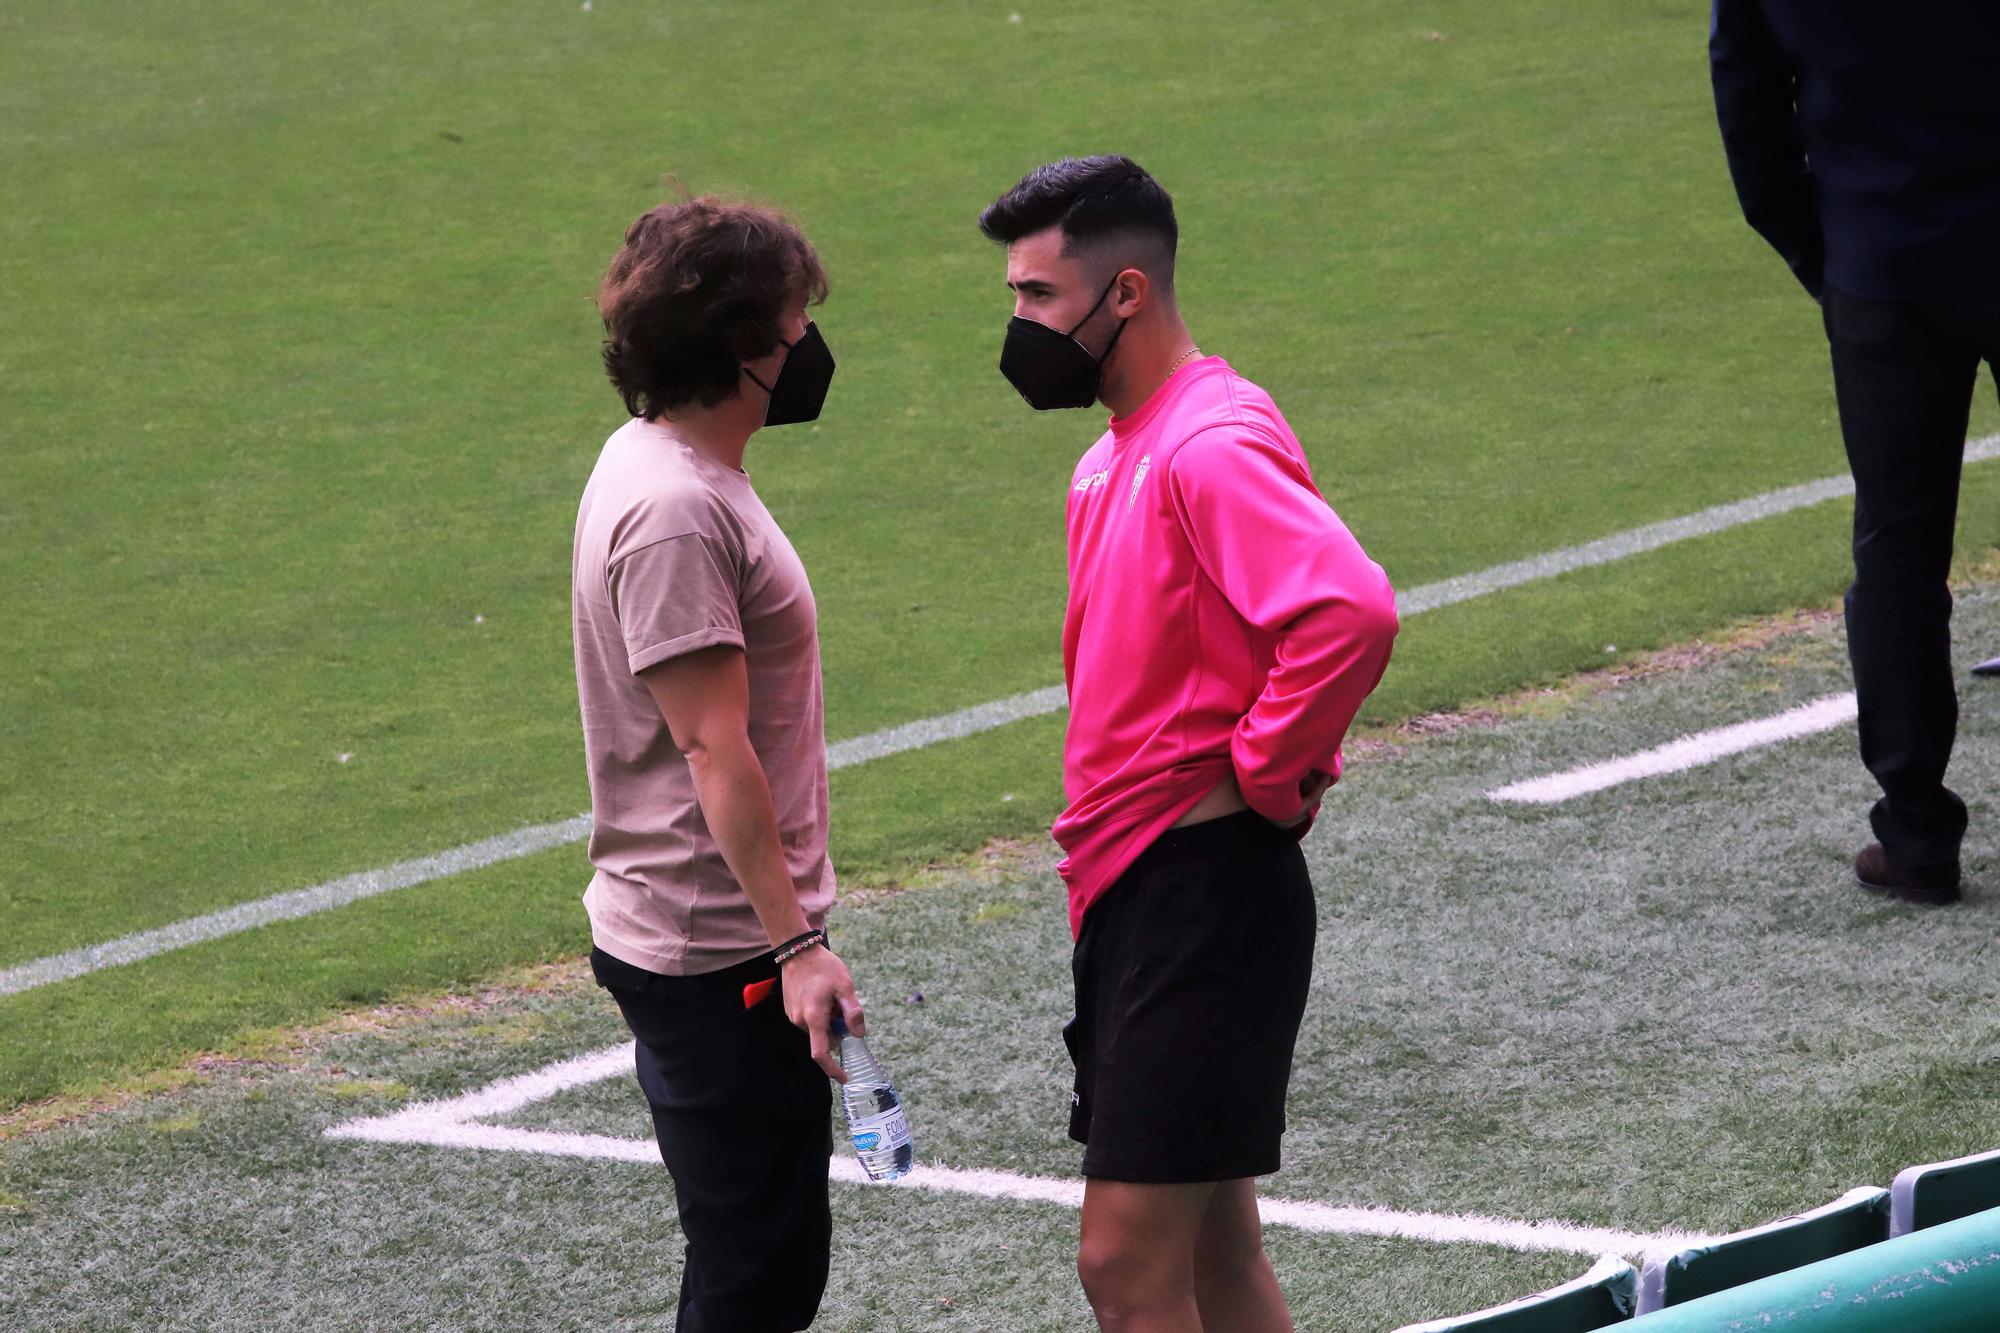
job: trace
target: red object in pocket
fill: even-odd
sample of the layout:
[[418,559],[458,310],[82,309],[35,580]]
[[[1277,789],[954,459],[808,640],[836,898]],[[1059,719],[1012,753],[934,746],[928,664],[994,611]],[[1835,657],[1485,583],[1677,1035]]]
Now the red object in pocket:
[[743,987],[743,1002],[745,1009],[753,1008],[770,997],[777,985],[779,979],[774,977],[760,981],[748,983]]

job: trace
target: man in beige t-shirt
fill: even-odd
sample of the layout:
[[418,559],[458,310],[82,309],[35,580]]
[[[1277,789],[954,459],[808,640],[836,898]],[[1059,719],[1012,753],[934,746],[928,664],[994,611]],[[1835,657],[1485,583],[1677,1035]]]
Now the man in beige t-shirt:
[[596,871],[585,897],[596,947],[633,966],[668,976],[710,972],[772,952],[767,934],[707,824],[689,765],[681,758],[642,672],[716,645],[741,651],[748,689],[747,736],[767,780],[790,881],[809,928],[823,928],[835,887],[828,851],[828,798],[815,604],[804,566],[742,470],[715,461],[676,436],[670,424],[636,418],[610,436],[583,495],[574,545],[573,608],[576,665],[593,809],[589,854]]
[[607,372],[633,417],[607,440],[581,500],[573,556],[573,639],[594,824],[588,850],[595,872],[585,898],[594,943],[591,965],[636,1037],[636,1070],[674,1188],[686,1253],[675,1327],[682,1333],[789,1333],[813,1322],[829,1270],[830,1077],[845,1080],[829,1049],[835,1006],[855,1033],[866,1026],[847,966],[827,948],[823,925],[834,894],[815,600],[799,557],[753,488],[743,457],[755,430],[817,417],[834,367],[806,308],[827,289],[818,255],[792,224],[766,209],[702,198],[654,209],[634,222],[599,291]]

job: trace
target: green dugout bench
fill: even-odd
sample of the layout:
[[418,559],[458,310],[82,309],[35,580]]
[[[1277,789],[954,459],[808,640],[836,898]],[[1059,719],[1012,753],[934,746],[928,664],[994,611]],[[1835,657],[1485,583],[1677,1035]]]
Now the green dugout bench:
[[1888,1191],[1866,1186],[1811,1212],[1647,1259],[1643,1274],[1618,1257],[1602,1258],[1588,1273],[1557,1288],[1483,1311],[1407,1326],[1397,1333],[1582,1333],[1629,1324],[1635,1333],[1737,1333],[1780,1329],[1792,1333],[2000,1333],[2000,1151],[1915,1167],[1900,1172]]

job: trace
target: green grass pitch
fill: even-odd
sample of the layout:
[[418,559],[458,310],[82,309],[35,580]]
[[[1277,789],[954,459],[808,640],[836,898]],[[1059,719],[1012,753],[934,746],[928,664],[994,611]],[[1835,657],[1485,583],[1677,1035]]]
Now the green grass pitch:
[[[78,5],[16,0],[0,24],[0,692],[0,967],[582,810],[585,800],[566,632],[568,547],[577,493],[618,406],[599,375],[590,291],[626,220],[659,199],[662,172],[786,205],[822,247],[835,287],[820,320],[842,366],[823,422],[758,439],[750,465],[812,571],[822,611],[831,740],[1056,682],[1062,578],[1060,510],[1070,463],[1098,428],[1092,414],[1030,415],[993,369],[1008,308],[1000,257],[972,228],[976,210],[1029,166],[1063,152],[1128,151],[1176,192],[1184,227],[1181,296],[1199,339],[1273,390],[1349,524],[1406,588],[1841,469],[1813,309],[1735,214],[1707,102],[1702,4],[1390,3],[1099,6],[566,3]],[[0,1001],[0,1106],[175,1061],[230,1034],[578,951],[585,865],[575,848]],[[1750,614],[1829,598],[1845,577],[1839,505],[1413,620],[1370,715],[1377,722],[1536,681]],[[1057,717],[838,774],[834,855],[849,883],[880,882],[1000,836],[1038,837],[1057,806]],[[2000,535],[2000,483],[1969,477],[1960,536],[1977,547]]]

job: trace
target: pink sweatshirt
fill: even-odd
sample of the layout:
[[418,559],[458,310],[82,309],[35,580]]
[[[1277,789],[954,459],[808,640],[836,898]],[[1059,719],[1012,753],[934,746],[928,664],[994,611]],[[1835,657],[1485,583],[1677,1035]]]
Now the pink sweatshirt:
[[1180,367],[1133,415],[1114,419],[1074,472],[1067,513],[1069,585],[1063,652],[1071,708],[1063,761],[1067,807],[1054,825],[1075,933],[1091,905],[1149,844],[1232,771],[1249,806],[1274,820],[1297,813],[1301,781],[1315,770],[1338,776],[1344,733],[1386,667],[1398,622],[1393,589],[1316,489],[1302,448],[1268,394],[1236,373],[1218,356]]

